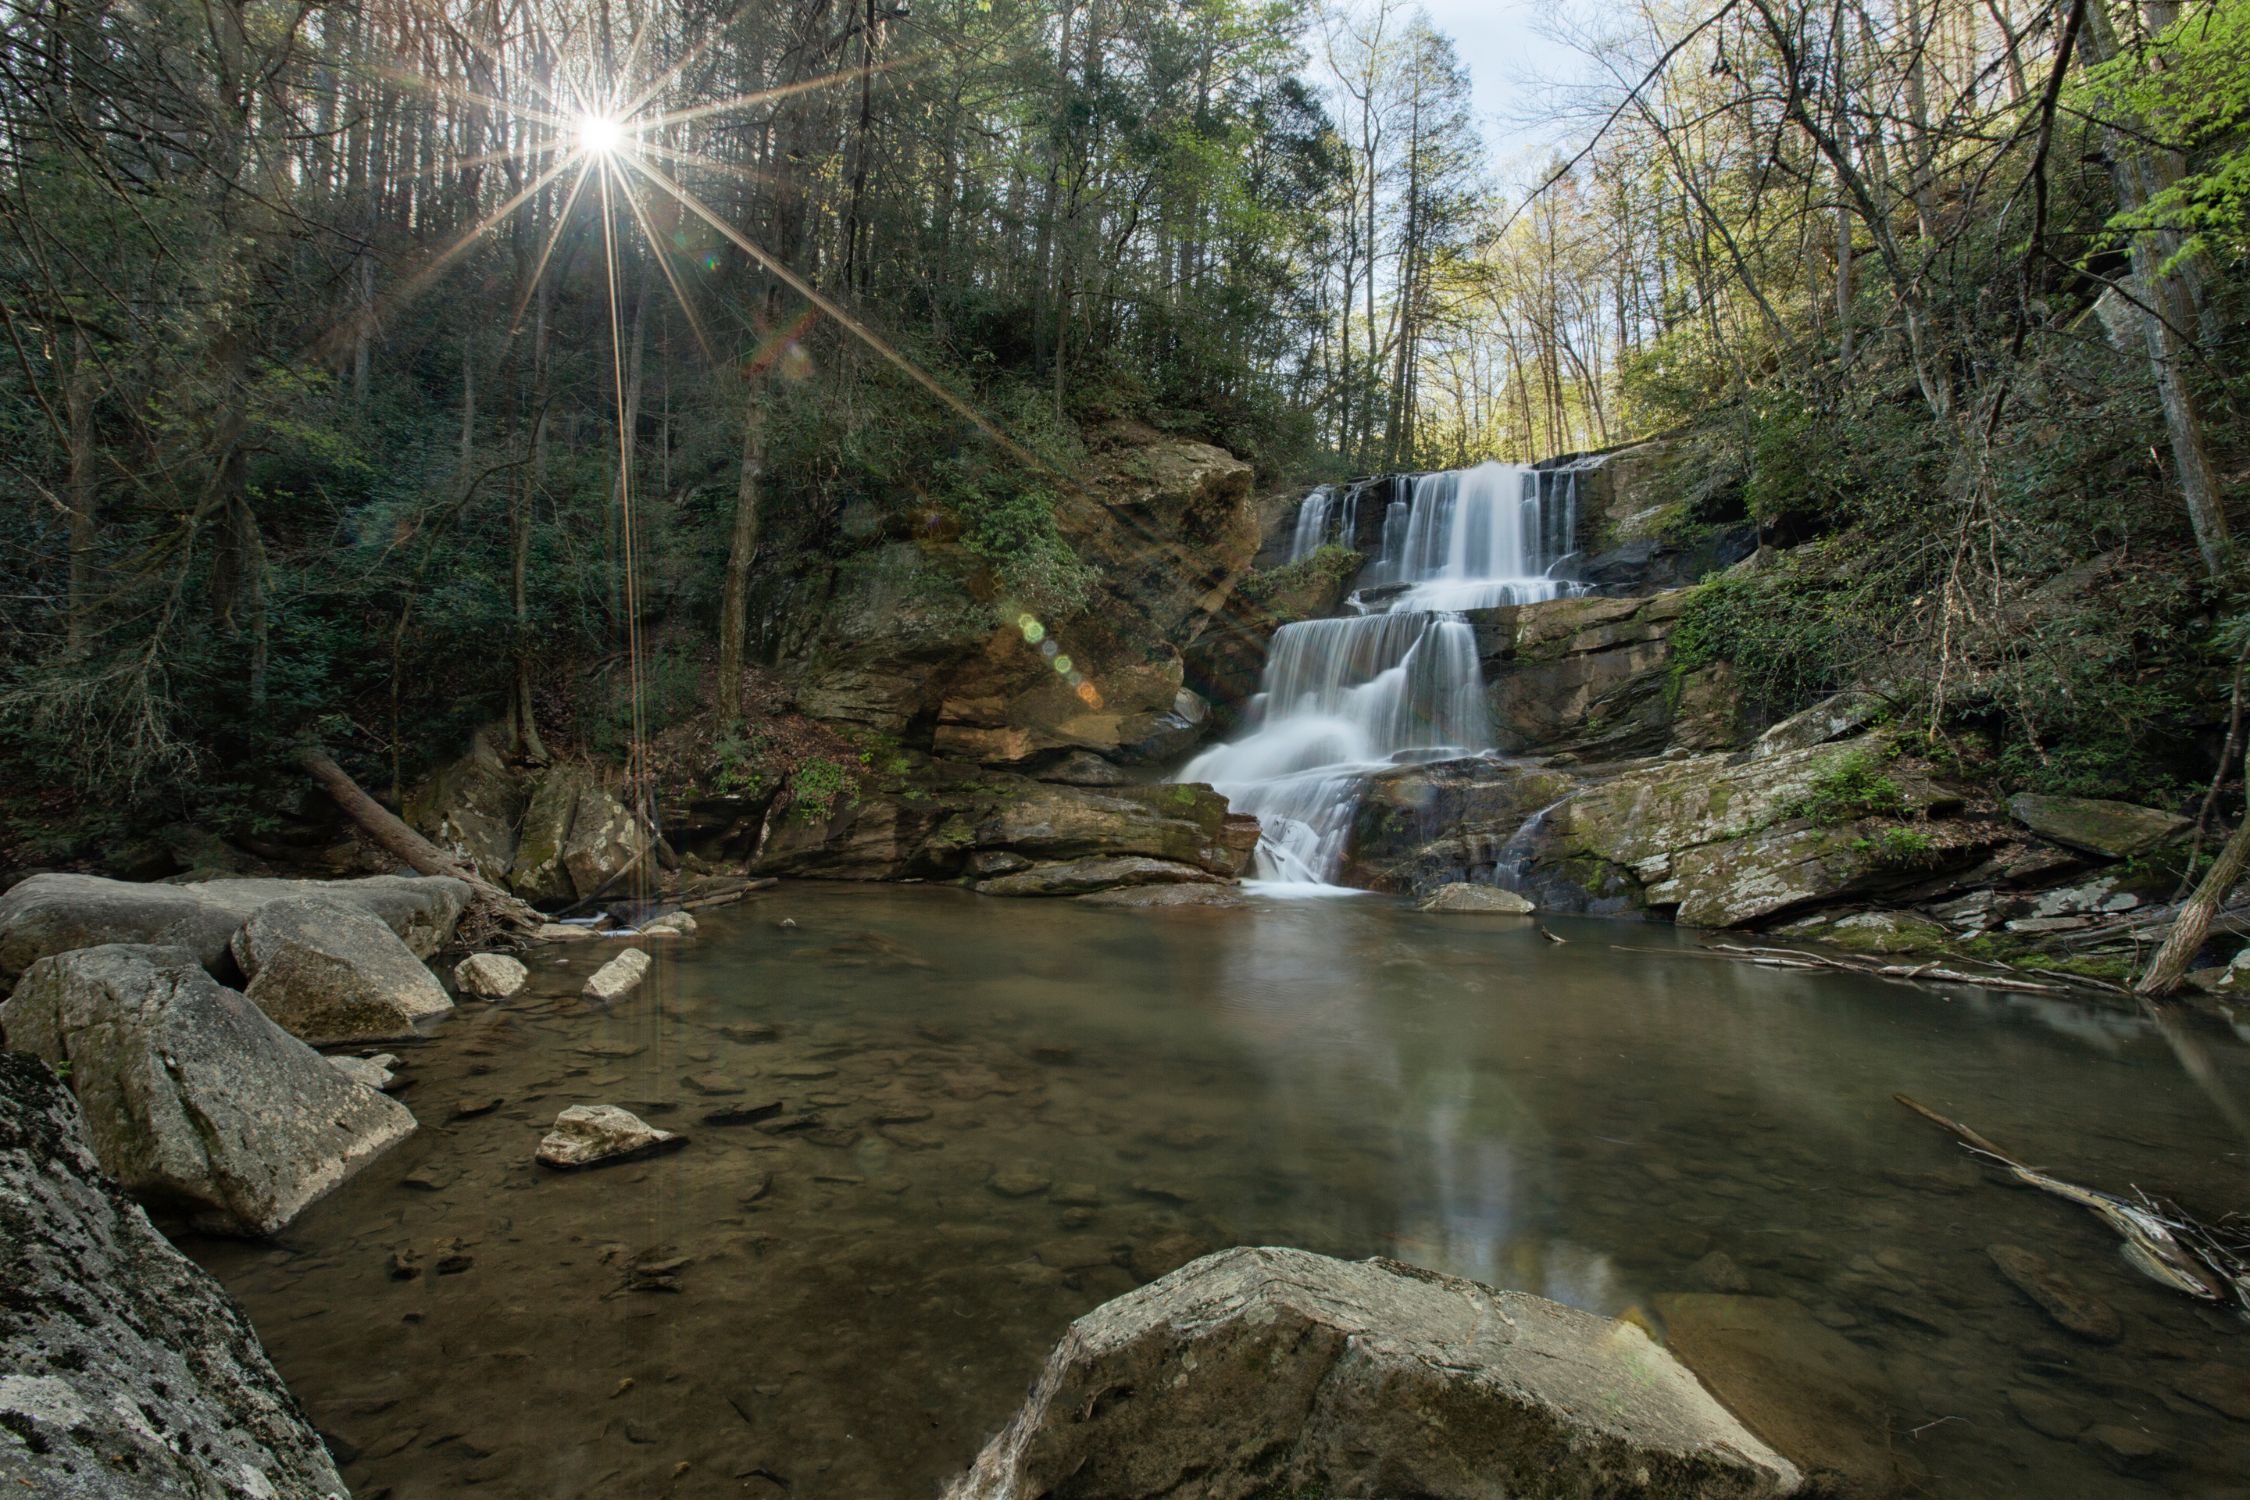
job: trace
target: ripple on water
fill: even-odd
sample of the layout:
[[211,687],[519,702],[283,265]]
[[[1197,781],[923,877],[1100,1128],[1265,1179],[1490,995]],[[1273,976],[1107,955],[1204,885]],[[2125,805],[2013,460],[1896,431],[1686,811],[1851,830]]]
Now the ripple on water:
[[[1610,951],[1611,927],[1564,924],[1574,943],[1422,919],[1388,901],[1264,902],[1214,922],[896,888],[790,887],[704,918],[699,938],[665,945],[644,988],[605,1012],[576,998],[587,955],[534,954],[532,986],[512,1001],[463,1008],[399,1056],[420,1131],[265,1247],[202,1241],[189,1247],[237,1293],[360,1492],[420,1496],[927,1496],[974,1455],[1072,1317],[1215,1246],[1253,1242],[1397,1257],[1650,1322],[1687,1307],[1716,1383],[1762,1367],[1846,1369],[1850,1380],[1802,1398],[1771,1378],[1734,1393],[1784,1424],[1836,1409],[1879,1413],[1879,1443],[1929,1495],[2241,1495],[2250,1464],[2250,1329],[2134,1277],[2099,1224],[2054,1199],[1997,1185],[1889,1096],[1906,1090],[2078,1182],[2159,1189],[2210,1212],[2244,1201],[2244,1149],[2157,1038],[2128,1021],[1861,981]],[[565,1106],[616,1102],[690,1142],[665,1158],[565,1175],[537,1169],[531,1152]],[[1990,1246],[2023,1246],[2119,1320],[2114,1344],[2073,1334],[1996,1268]],[[2250,1092],[2250,1053],[2222,1037],[2207,1043],[2220,1084]]]

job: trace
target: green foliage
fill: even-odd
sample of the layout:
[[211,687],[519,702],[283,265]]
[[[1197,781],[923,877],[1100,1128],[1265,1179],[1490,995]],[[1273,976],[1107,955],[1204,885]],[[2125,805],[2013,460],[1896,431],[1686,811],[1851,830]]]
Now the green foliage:
[[961,517],[963,545],[969,553],[992,568],[1004,592],[1049,618],[1063,618],[1085,609],[1099,576],[1079,560],[1054,523],[1058,496],[1048,486],[985,467],[951,460],[938,464],[933,481],[934,496]]
[[1940,862],[1938,846],[1932,835],[1923,830],[1905,827],[1889,827],[1872,836],[1855,839],[1851,846],[1854,850],[1871,854],[1879,865],[1889,870],[1910,871],[1932,868]]
[[804,824],[815,825],[825,822],[836,813],[840,802],[844,806],[856,805],[860,788],[858,782],[844,766],[826,756],[813,756],[800,761],[791,774],[789,788],[795,816]]
[[738,795],[753,798],[761,796],[776,783],[775,748],[773,738],[763,731],[751,730],[738,721],[725,727],[712,744],[713,763],[707,779],[712,789],[724,795]]
[[[639,680],[641,723],[652,729],[674,723],[692,715],[703,702],[705,671],[701,663],[683,648],[667,645],[645,654]],[[633,678],[621,660],[605,674],[598,708],[581,727],[589,744],[604,755],[622,758],[631,747],[635,707]]]
[[1676,679],[1719,660],[1733,664],[1736,685],[1748,705],[1777,716],[1797,710],[1842,686],[1847,676],[1849,631],[1832,591],[1810,583],[1791,569],[1760,574],[1722,576],[1699,587],[1689,599],[1670,637]]
[[1360,552],[1331,541],[1300,560],[1276,568],[1253,571],[1243,576],[1235,587],[1238,595],[1252,604],[1276,608],[1286,623],[1301,618],[1304,602],[1324,600],[1356,576],[1365,560]]
[[2162,62],[2153,68],[2136,49],[2110,61],[2072,89],[2077,104],[2099,118],[2119,121],[2130,132],[2152,131],[2193,163],[2175,182],[2158,190],[2140,210],[2113,216],[2110,227],[2119,231],[2162,230],[2180,233],[2181,244],[2173,259],[2199,252],[2235,259],[2250,249],[2250,86],[2250,5],[2240,0],[2223,0],[2216,4],[2183,8],[2185,13],[2152,42],[2150,52]]
[[1882,771],[1878,760],[1864,749],[1851,750],[1833,759],[1816,773],[1804,794],[1781,807],[1782,817],[1807,819],[1817,826],[1830,827],[1872,816],[1896,816],[1905,808],[1905,795],[1898,783]]

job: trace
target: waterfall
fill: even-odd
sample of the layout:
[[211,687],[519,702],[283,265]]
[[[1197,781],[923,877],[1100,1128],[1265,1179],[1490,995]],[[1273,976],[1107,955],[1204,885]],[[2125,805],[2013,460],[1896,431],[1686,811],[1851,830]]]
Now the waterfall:
[[[1180,772],[1180,780],[1208,782],[1264,825],[1256,873],[1266,881],[1328,889],[1342,866],[1365,779],[1390,765],[1478,753],[1491,743],[1474,633],[1461,611],[1560,597],[1576,587],[1551,575],[1571,550],[1576,526],[1576,477],[1490,463],[1475,468],[1414,476],[1398,484],[1382,520],[1380,554],[1363,569],[1357,615],[1284,625],[1272,639],[1259,693],[1246,706],[1242,734],[1197,756]],[[1361,494],[1381,491],[1359,484],[1343,492],[1323,486],[1300,502],[1290,559],[1308,556],[1333,537],[1352,544]],[[1395,596],[1376,604],[1361,602],[1378,587]]]

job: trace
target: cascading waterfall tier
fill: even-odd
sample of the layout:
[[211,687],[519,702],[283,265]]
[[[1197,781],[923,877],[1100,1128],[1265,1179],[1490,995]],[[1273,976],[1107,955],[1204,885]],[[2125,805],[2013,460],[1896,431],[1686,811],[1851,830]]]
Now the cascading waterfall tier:
[[1555,573],[1571,552],[1576,522],[1576,477],[1490,463],[1473,468],[1315,491],[1300,503],[1290,559],[1306,557],[1331,540],[1355,543],[1362,500],[1388,485],[1395,492],[1382,518],[1380,550],[1361,575],[1355,615],[1283,626],[1271,642],[1260,691],[1247,706],[1242,737],[1206,751],[1182,770],[1181,781],[1210,783],[1264,825],[1256,873],[1265,880],[1311,889],[1333,888],[1367,776],[1390,765],[1478,753],[1491,745],[1474,633],[1460,611],[1556,598],[1576,589]]

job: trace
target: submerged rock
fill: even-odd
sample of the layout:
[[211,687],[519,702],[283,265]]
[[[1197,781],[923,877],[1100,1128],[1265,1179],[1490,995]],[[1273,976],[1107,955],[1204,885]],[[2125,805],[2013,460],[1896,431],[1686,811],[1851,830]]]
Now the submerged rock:
[[414,1119],[401,1104],[345,1079],[328,1061],[283,1030],[241,994],[218,985],[184,949],[110,944],[41,959],[27,972],[0,1013],[7,1044],[67,1069],[95,1154],[123,1189],[153,1208],[183,1213],[196,1227],[219,1233],[269,1235],[414,1129]]
[[2061,1269],[2023,1247],[2004,1244],[1989,1245],[1986,1252],[2003,1277],[2043,1310],[2057,1325],[2078,1336],[2097,1343],[2116,1343],[2123,1335],[2121,1315]]
[[578,1105],[564,1109],[537,1148],[536,1161],[555,1169],[579,1169],[639,1159],[686,1145],[687,1137],[648,1125],[630,1112],[612,1105]]
[[627,949],[603,965],[591,975],[581,991],[583,998],[602,1003],[613,1002],[632,992],[645,979],[651,963],[647,953],[639,949]]
[[2190,819],[2125,802],[2100,799],[2020,793],[2009,799],[2009,812],[2033,832],[2070,847],[2113,858],[2123,858],[2145,853],[2188,830]]
[[1845,1500],[1870,1500],[1899,1490],[1902,1478],[1890,1448],[1890,1413],[1882,1395],[1887,1383],[1872,1355],[1820,1322],[1800,1304],[1783,1298],[1690,1293],[1656,1297],[1655,1306],[1665,1328],[1666,1344],[1743,1423],[1804,1471],[1808,1491]]
[[1752,1498],[1796,1493],[1799,1472],[1742,1426],[1640,1329],[1533,1297],[1382,1260],[1351,1263],[1290,1249],[1232,1249],[1194,1262],[1079,1319],[1053,1353],[1023,1409],[947,1493],[948,1500],[1005,1500],[1041,1494],[1095,1500],[1243,1500],[1280,1494],[1413,1495],[1428,1500],[1492,1500],[1529,1494]]
[[394,1039],[413,1035],[416,1022],[451,1011],[453,1002],[436,978],[389,928],[370,913],[321,895],[272,902],[260,908],[231,939],[231,951],[249,981],[243,992],[283,1029],[313,1045]]
[[381,919],[418,958],[427,958],[449,940],[472,895],[467,883],[446,877],[378,876],[352,880],[227,879],[185,884],[142,884],[74,874],[40,874],[25,879],[0,896],[0,982],[12,981],[36,960],[54,953],[114,943],[182,946],[217,977],[232,978],[230,944],[235,932],[261,908],[274,901],[319,896],[364,910]]
[[1457,882],[1441,886],[1418,904],[1416,910],[1429,913],[1525,915],[1536,911],[1535,904],[1516,892],[1493,886]]
[[1092,892],[1075,898],[1082,904],[1116,909],[1139,910],[1193,909],[1229,909],[1246,907],[1251,903],[1238,885],[1214,883],[1177,883],[1112,888]]
[[503,954],[479,953],[464,958],[453,968],[455,986],[463,992],[494,1000],[509,998],[521,992],[528,980],[528,969],[519,961]]
[[103,1176],[73,1097],[38,1060],[22,1052],[0,1052],[0,1463],[0,1493],[64,1500],[135,1500],[139,1497],[192,1496],[221,1500],[341,1500],[349,1494],[323,1444],[274,1370],[242,1310],[216,1281],[177,1252]]

